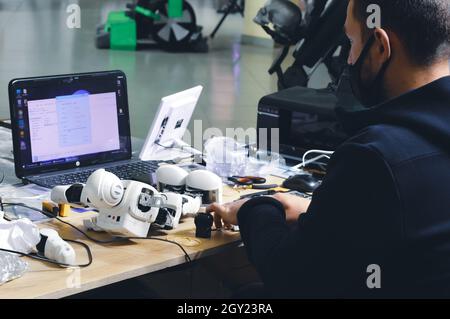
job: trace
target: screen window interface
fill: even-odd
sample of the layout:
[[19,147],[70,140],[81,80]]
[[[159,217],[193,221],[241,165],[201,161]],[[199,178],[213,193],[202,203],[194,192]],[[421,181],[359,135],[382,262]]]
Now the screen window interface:
[[17,116],[20,138],[20,151],[24,168],[31,168],[41,166],[77,162],[102,153],[106,155],[123,153],[127,143],[121,146],[121,135],[127,136],[128,122],[126,98],[121,78],[116,78],[112,81],[96,81],[92,79],[75,79],[70,83],[57,82],[50,88],[35,86],[17,89]]

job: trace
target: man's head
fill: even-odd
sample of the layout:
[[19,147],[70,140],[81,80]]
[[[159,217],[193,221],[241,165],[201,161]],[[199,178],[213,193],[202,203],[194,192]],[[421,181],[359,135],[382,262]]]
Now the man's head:
[[[361,67],[361,80],[366,83],[372,83],[380,73],[386,71],[384,89],[389,91],[388,74],[391,78],[389,82],[394,83],[391,75],[402,76],[403,70],[405,75],[420,71],[422,75],[428,71],[436,73],[433,69],[437,65],[441,66],[450,59],[450,0],[349,0],[345,31],[352,44],[348,62],[351,66],[356,63],[368,41],[373,37],[373,42],[364,58],[364,62]],[[372,14],[380,14],[382,24],[374,28],[370,25]],[[367,9],[374,8],[379,8],[379,12],[373,12]],[[400,89],[392,91],[396,93],[403,93]],[[446,70],[448,74],[448,64]]]

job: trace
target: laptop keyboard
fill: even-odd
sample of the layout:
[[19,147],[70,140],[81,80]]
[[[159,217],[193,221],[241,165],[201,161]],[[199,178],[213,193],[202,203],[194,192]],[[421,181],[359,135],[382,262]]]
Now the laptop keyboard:
[[[134,162],[105,168],[105,170],[114,174],[123,180],[131,179],[138,175],[155,173],[158,168],[160,162],[156,161],[138,161]],[[89,176],[97,169],[83,169],[83,171],[57,175],[39,178],[35,178],[31,181],[34,183],[48,188],[52,188],[59,185],[69,185],[77,183],[85,183]]]

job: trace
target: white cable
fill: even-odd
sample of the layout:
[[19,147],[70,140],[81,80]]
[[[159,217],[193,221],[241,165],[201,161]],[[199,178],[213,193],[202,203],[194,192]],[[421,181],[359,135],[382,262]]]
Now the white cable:
[[[311,150],[309,151],[308,151],[304,154],[302,159],[302,163],[299,164],[293,167],[292,168],[292,169],[297,170],[303,168],[304,168],[308,165],[318,161],[319,160],[325,158],[330,159],[329,155],[333,155],[335,151],[315,150]],[[322,154],[319,156],[314,158],[307,161],[306,159],[309,154]]]
[[318,161],[319,160],[323,158],[331,159],[330,158],[330,157],[326,155],[321,155],[312,159],[301,163],[291,168],[291,170],[298,170],[307,166],[308,165]]
[[[307,156],[311,154],[317,154],[328,155],[333,155],[334,153],[334,151],[316,150],[311,150],[309,151],[308,151],[303,155],[302,162],[305,163]],[[329,156],[327,157],[330,158]]]
[[2,200],[35,200],[44,198],[48,195],[44,194],[41,194],[43,195],[37,195],[26,197],[19,197],[11,196],[13,197],[5,196],[1,196]]

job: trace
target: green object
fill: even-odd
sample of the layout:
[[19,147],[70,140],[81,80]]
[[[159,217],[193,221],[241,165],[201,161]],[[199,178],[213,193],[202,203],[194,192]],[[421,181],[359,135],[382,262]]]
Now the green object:
[[158,13],[154,13],[154,12],[150,10],[140,6],[136,6],[135,9],[136,12],[140,14],[155,20],[159,20],[160,19],[160,15]]
[[109,14],[107,22],[105,27],[105,31],[110,33],[110,45],[111,49],[122,50],[136,50],[137,44],[137,31],[136,24],[135,20],[126,15],[126,13],[122,11],[114,11]]
[[[137,46],[137,28],[135,19],[130,17],[123,11],[114,11],[109,13],[107,22],[105,26],[105,32],[110,33],[110,48],[117,50],[136,50]],[[183,6],[184,0],[168,0],[168,18],[179,18],[183,16]],[[157,21],[161,19],[160,14],[144,7],[136,5],[135,10],[136,13]]]
[[[183,0],[168,0],[168,17],[171,18],[179,18],[183,16]],[[161,15],[141,6],[136,6],[135,9],[136,12],[150,18],[155,20],[159,20]]]
[[179,18],[183,16],[183,0],[168,0],[168,14],[169,18]]

